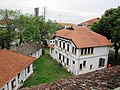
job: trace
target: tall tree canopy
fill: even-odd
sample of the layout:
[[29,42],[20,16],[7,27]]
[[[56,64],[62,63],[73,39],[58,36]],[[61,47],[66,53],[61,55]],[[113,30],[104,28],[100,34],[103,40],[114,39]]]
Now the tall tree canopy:
[[120,48],[120,6],[117,7],[119,8],[113,8],[105,11],[104,15],[103,15],[98,23],[94,23],[91,28],[92,30],[107,37],[107,38],[113,42],[115,51],[115,57],[119,56],[118,55],[118,51]]
[[16,11],[12,10],[7,10],[7,9],[5,10],[0,10],[0,44],[1,48],[5,48],[9,49],[12,43],[15,42],[19,42],[19,45],[22,45],[20,44],[27,42],[25,43],[32,41],[38,42],[42,42],[46,39],[50,38],[50,34],[54,32],[58,29],[60,29],[64,27],[57,25],[59,24],[54,23],[50,20],[46,22],[39,16],[35,16],[30,14],[22,14],[21,11],[17,10]]
[[15,24],[17,19],[18,19],[20,15],[20,11],[6,10],[8,9],[4,10],[0,10],[0,25],[1,25],[0,29],[1,27],[0,31],[1,35],[0,38],[1,46],[2,48],[6,48],[9,49],[10,47],[10,45],[14,40],[16,36],[15,30],[16,26]]

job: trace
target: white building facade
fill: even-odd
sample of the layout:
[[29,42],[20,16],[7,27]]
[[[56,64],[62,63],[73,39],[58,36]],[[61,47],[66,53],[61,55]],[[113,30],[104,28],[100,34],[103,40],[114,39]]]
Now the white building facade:
[[68,38],[61,37],[62,35],[60,36],[55,36],[53,39],[55,43],[54,46],[54,48],[50,48],[50,54],[53,58],[53,59],[57,60],[57,62],[61,63],[63,67],[65,67],[67,70],[68,71],[74,74],[75,75],[77,75],[93,71],[101,69],[107,67],[108,57],[109,52],[109,48],[108,44],[107,46],[99,46],[85,47],[81,48],[77,47],[73,41],[74,40],[72,40]]
[[33,53],[28,56],[31,56],[35,58],[39,58],[42,54],[42,48]]
[[24,70],[19,73],[17,74],[19,75],[17,75],[3,86],[0,90],[16,90],[23,85],[24,81],[33,73],[33,69],[32,64],[30,65],[24,69]]

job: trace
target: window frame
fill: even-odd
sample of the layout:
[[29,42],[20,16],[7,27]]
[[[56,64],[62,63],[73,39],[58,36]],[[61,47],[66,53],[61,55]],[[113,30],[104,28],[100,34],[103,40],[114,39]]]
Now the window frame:
[[16,87],[16,80],[14,78],[11,82],[11,85],[12,89]]
[[93,69],[93,65],[91,63],[90,68],[91,71]]
[[91,47],[87,48],[81,48],[81,55],[89,55],[94,54],[94,47]]
[[80,70],[82,70],[83,69],[82,62],[80,65]]
[[61,45],[62,41],[59,41],[59,47],[61,47]]
[[83,61],[83,67],[86,67],[86,61]]
[[67,51],[69,51],[69,44],[67,44]]
[[59,60],[61,60],[61,54],[59,52]]
[[63,54],[63,63],[65,60],[65,56]]
[[97,67],[104,67],[105,65],[105,58],[99,58],[99,66]]
[[75,61],[73,59],[73,63],[75,66]]
[[63,49],[65,49],[65,42],[63,42]]
[[66,63],[68,67],[69,65],[69,58],[67,58],[67,63]]

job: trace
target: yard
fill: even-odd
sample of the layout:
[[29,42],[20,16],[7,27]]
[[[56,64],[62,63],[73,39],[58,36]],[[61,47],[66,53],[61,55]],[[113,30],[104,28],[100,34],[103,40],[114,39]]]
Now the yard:
[[24,87],[28,87],[33,86],[43,83],[55,82],[54,81],[62,79],[68,77],[73,76],[69,73],[62,67],[54,60],[50,57],[49,52],[49,50],[47,49],[45,49],[45,53],[46,51],[45,55],[42,56],[33,63],[34,68],[34,72],[25,82],[23,86]]

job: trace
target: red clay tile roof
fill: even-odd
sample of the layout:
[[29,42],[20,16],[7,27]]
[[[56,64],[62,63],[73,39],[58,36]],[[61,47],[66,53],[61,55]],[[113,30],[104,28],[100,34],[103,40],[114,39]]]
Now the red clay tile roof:
[[54,48],[54,44],[53,44],[48,47],[53,48]]
[[95,21],[96,23],[101,19],[97,18],[92,19],[81,23],[80,24],[80,25],[84,24],[88,24],[86,25],[91,26]]
[[12,79],[19,73],[27,67],[29,66],[27,65],[29,65],[35,61],[35,58],[28,56],[20,54],[17,53],[12,51],[6,50],[0,50],[0,88],[1,88],[8,82]]
[[71,23],[65,23],[59,22],[58,24],[65,26],[77,26],[75,24]]
[[101,35],[90,30],[89,28],[81,26],[77,26],[73,28],[75,29],[73,30],[71,30],[63,29],[56,32],[55,36],[57,36],[69,39],[73,41],[77,48],[93,47],[100,46],[105,46],[112,45],[112,43],[105,37]]

